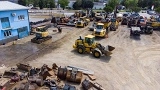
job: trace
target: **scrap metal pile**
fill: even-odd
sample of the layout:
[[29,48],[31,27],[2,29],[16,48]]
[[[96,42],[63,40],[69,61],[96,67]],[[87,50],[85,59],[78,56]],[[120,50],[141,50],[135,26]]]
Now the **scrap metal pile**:
[[[51,68],[47,65],[45,64],[41,67],[40,68],[36,68],[26,64],[19,63],[16,68],[11,68],[10,70],[6,70],[2,75],[1,73],[0,84],[0,90],[38,90],[42,88],[45,88],[45,90],[75,90],[79,89],[75,86],[76,84],[78,85],[82,83],[81,87],[85,90],[104,90],[100,84],[92,82],[97,78],[94,75],[93,77],[94,72],[83,68],[72,66],[67,66],[63,68],[59,67],[54,63],[53,63]],[[86,79],[85,76],[86,74],[92,81]],[[69,82],[76,83],[73,85],[69,84]]]

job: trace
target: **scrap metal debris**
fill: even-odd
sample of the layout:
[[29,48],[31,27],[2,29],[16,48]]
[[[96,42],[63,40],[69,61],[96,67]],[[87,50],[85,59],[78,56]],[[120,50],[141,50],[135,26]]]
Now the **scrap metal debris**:
[[[46,64],[42,65],[43,66],[39,68],[35,67],[34,68],[31,66],[27,64],[18,63],[17,66],[17,68],[11,68],[11,70],[5,71],[2,75],[0,79],[0,86],[1,86],[0,90],[4,89],[5,90],[10,90],[12,85],[13,87],[15,87],[11,89],[18,90],[37,90],[38,87],[42,87],[45,86],[49,88],[51,90],[72,90],[76,90],[76,87],[67,83],[66,81],[67,81],[80,84],[83,78],[83,74],[88,76],[91,80],[95,80],[96,78],[97,77],[93,76],[94,72],[90,70],[74,66],[68,66],[64,68],[59,67],[55,64],[57,63],[53,63],[51,68],[47,65]],[[93,87],[97,89],[98,90],[104,90],[99,84],[90,82],[85,79],[82,83],[82,88],[83,86],[84,90],[89,90],[89,88]],[[17,87],[16,84],[17,84],[16,82],[20,83],[18,85]],[[11,83],[11,82],[15,82],[12,84]]]

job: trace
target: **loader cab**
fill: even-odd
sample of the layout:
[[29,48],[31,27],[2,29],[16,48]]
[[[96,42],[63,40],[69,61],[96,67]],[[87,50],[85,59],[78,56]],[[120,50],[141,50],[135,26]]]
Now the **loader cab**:
[[112,18],[111,21],[112,22],[116,22],[116,18]]
[[36,28],[38,29],[35,31],[41,32],[45,32],[47,30],[46,26],[41,26]]
[[88,47],[93,45],[95,41],[95,36],[91,35],[87,35],[86,37],[85,35],[85,46],[87,46]]
[[96,29],[101,30],[104,28],[104,24],[100,23],[99,22],[96,26]]
[[42,27],[37,27],[37,31],[36,29],[37,33],[36,31],[36,37],[39,38],[47,37],[49,34],[47,31],[47,27],[45,26],[40,26]]
[[81,17],[80,16],[79,21],[83,21],[85,20]]

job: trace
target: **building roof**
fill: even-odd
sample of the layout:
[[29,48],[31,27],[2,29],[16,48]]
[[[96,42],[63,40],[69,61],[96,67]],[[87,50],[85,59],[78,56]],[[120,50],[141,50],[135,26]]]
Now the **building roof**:
[[24,9],[28,9],[30,8],[17,4],[7,1],[0,1],[0,11],[14,10],[20,10]]

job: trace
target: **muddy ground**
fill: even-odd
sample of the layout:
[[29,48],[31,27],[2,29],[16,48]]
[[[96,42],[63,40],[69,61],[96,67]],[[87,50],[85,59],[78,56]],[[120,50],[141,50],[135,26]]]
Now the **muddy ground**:
[[[30,39],[35,36],[30,36],[18,41],[17,41],[16,45],[12,45],[12,42],[4,46],[0,46],[0,55],[1,59],[0,64],[4,64],[7,66],[14,66],[16,63],[21,62],[29,63],[31,65],[38,67],[42,66],[44,64],[48,64],[50,67],[54,62],[59,66],[63,67],[68,65],[72,65],[88,69],[94,71],[97,78],[96,82],[100,84],[107,90],[158,90],[160,87],[160,59],[159,61],[160,55],[160,42],[159,31],[154,32],[152,35],[141,35],[140,38],[130,38],[129,28],[126,26],[119,26],[119,30],[110,32],[108,38],[97,38],[95,42],[99,42],[104,46],[108,45],[112,45],[116,48],[113,52],[113,54],[109,57],[104,56],[99,59],[95,58],[90,54],[86,54],[80,55],[74,50],[72,46],[77,38],[81,35],[82,37],[93,32],[88,31],[88,27],[82,28],[77,28],[71,27],[73,28],[64,27],[63,32],[61,33],[52,32],[53,28],[50,28],[49,31],[53,38],[51,40],[39,45],[30,42]],[[76,85],[80,87],[82,85]]]

